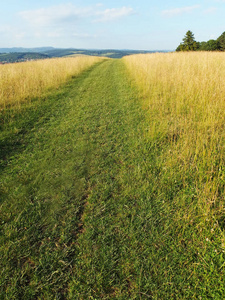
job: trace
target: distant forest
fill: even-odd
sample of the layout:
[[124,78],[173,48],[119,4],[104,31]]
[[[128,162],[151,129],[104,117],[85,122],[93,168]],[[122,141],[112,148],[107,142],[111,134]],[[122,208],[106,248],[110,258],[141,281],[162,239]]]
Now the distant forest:
[[216,40],[212,39],[206,42],[205,41],[199,42],[195,41],[194,35],[192,31],[188,30],[186,34],[184,38],[183,37],[183,42],[177,47],[176,51],[225,51],[225,32],[222,33]]

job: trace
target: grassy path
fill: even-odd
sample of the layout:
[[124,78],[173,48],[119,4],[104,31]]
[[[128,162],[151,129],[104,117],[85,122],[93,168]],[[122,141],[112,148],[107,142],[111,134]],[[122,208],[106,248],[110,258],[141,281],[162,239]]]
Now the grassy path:
[[[62,89],[54,93],[40,103],[38,101],[20,113],[15,114],[13,119],[1,123],[1,208],[0,273],[1,299],[185,299],[197,298],[200,294],[205,299],[211,299],[210,286],[216,283],[218,287],[222,286],[217,273],[214,281],[207,282],[204,266],[196,259],[196,249],[192,249],[185,241],[191,241],[191,235],[187,238],[180,227],[173,226],[174,207],[164,201],[164,196],[168,198],[179,191],[179,186],[173,192],[164,183],[166,192],[160,187],[161,169],[160,154],[162,150],[156,141],[151,141],[148,136],[148,123],[135,89],[131,87],[121,60],[109,60],[97,65],[71,81]],[[187,232],[187,236],[193,233],[191,227]],[[202,269],[201,275],[196,274]]]

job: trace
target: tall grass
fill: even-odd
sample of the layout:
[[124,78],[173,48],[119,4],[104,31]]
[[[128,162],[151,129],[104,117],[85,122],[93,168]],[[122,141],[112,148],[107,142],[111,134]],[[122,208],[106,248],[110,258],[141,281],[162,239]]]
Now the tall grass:
[[199,216],[203,215],[205,220],[199,227],[205,227],[205,221],[210,222],[218,227],[222,247],[224,248],[225,204],[224,198],[225,170],[225,53],[179,53],[136,55],[123,58],[124,62],[138,87],[144,102],[144,108],[148,110],[149,116],[149,134],[152,140],[155,140],[159,147],[163,147],[163,151],[159,159],[163,170],[161,176],[165,191],[170,184],[170,189],[174,189],[173,195],[170,205],[175,207],[174,217],[175,221],[186,219],[188,225]]
[[21,102],[42,95],[42,93],[50,88],[57,87],[72,76],[75,76],[95,63],[100,61],[103,58],[87,56],[71,58],[64,58],[44,60],[35,61],[23,63],[0,65],[0,109],[13,105],[20,106]]

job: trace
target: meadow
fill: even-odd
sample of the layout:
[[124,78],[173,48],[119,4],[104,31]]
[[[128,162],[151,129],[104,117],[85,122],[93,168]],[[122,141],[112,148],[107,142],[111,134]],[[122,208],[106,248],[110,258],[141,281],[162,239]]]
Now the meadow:
[[[0,85],[5,88],[1,98],[0,145],[0,263],[0,299],[119,299],[225,299],[225,208],[224,204],[225,160],[225,53],[198,52],[134,55],[115,60],[83,57],[0,66]],[[57,79],[60,74],[64,74],[63,79]]]
[[15,105],[19,107],[22,101],[28,101],[35,97],[40,97],[47,90],[51,88],[58,88],[63,83],[73,76],[76,76],[83,71],[95,63],[101,61],[101,58],[97,57],[85,56],[84,57],[70,58],[60,58],[34,61],[23,63],[0,65],[0,108]]
[[[190,209],[185,212],[185,218],[190,219],[196,218],[196,211],[213,222],[224,221],[224,184],[225,144],[225,58],[224,53],[209,53],[205,52],[193,53],[178,53],[143,55],[128,57],[124,59],[132,77],[139,88],[141,96],[144,100],[143,108],[147,110],[149,115],[149,133],[152,139],[159,140],[168,145],[162,158],[165,174],[174,180],[178,177],[182,183],[184,192],[189,188],[190,180],[193,184],[193,201]],[[223,224],[221,228],[221,246],[224,245]],[[184,195],[180,195],[176,201],[181,204]],[[187,210],[185,202],[183,209]]]
[[[163,203],[171,213],[169,224],[173,228],[168,231],[178,235],[177,246],[185,244],[183,251],[195,251],[200,261],[187,262],[184,267],[191,267],[190,278],[195,277],[200,270],[206,268],[205,273],[209,282],[216,279],[220,282],[224,267],[225,237],[224,231],[225,227],[225,172],[224,168],[225,162],[225,60],[224,53],[193,52],[189,53],[177,53],[142,55],[123,58],[134,83],[138,86],[140,99],[142,99],[142,107],[147,111],[149,122],[149,128],[148,133],[151,140],[163,149],[157,160],[160,166],[159,187],[159,193]],[[205,297],[209,299],[223,299],[216,293],[219,289],[217,285]],[[195,299],[203,295],[195,295]]]

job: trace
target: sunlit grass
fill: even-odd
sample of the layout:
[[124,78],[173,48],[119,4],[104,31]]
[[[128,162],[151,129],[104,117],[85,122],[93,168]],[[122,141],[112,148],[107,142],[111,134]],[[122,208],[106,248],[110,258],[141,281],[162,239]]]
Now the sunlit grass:
[[47,93],[43,92],[42,96],[20,103],[3,111],[0,120],[0,224],[1,230],[0,253],[0,295],[5,299],[161,299],[225,299],[225,244],[224,233],[225,224],[224,201],[224,71],[223,54],[158,54],[129,57],[122,60],[108,60],[98,64]]
[[[163,169],[163,176],[167,181],[168,186],[178,181],[183,187],[183,191],[174,197],[172,205],[179,207],[174,214],[174,220],[185,219],[193,222],[197,214],[202,215],[213,223],[219,224],[221,244],[223,246],[224,232],[223,234],[225,208],[224,193],[225,174],[224,170],[225,160],[225,53],[206,53],[179,53],[136,55],[124,58],[127,67],[135,82],[139,88],[141,96],[144,100],[144,108],[148,110],[149,118],[149,135],[153,140],[162,141],[159,143],[167,145],[160,157]],[[194,193],[191,200],[191,195],[185,196],[191,185]]]
[[79,74],[92,65],[102,60],[103,58],[87,56],[71,58],[64,58],[43,60],[21,63],[2,65],[0,65],[0,107],[1,109],[7,106],[20,106],[21,102],[26,101],[34,97],[42,96],[43,92],[51,88],[56,88],[61,84],[71,77]]

